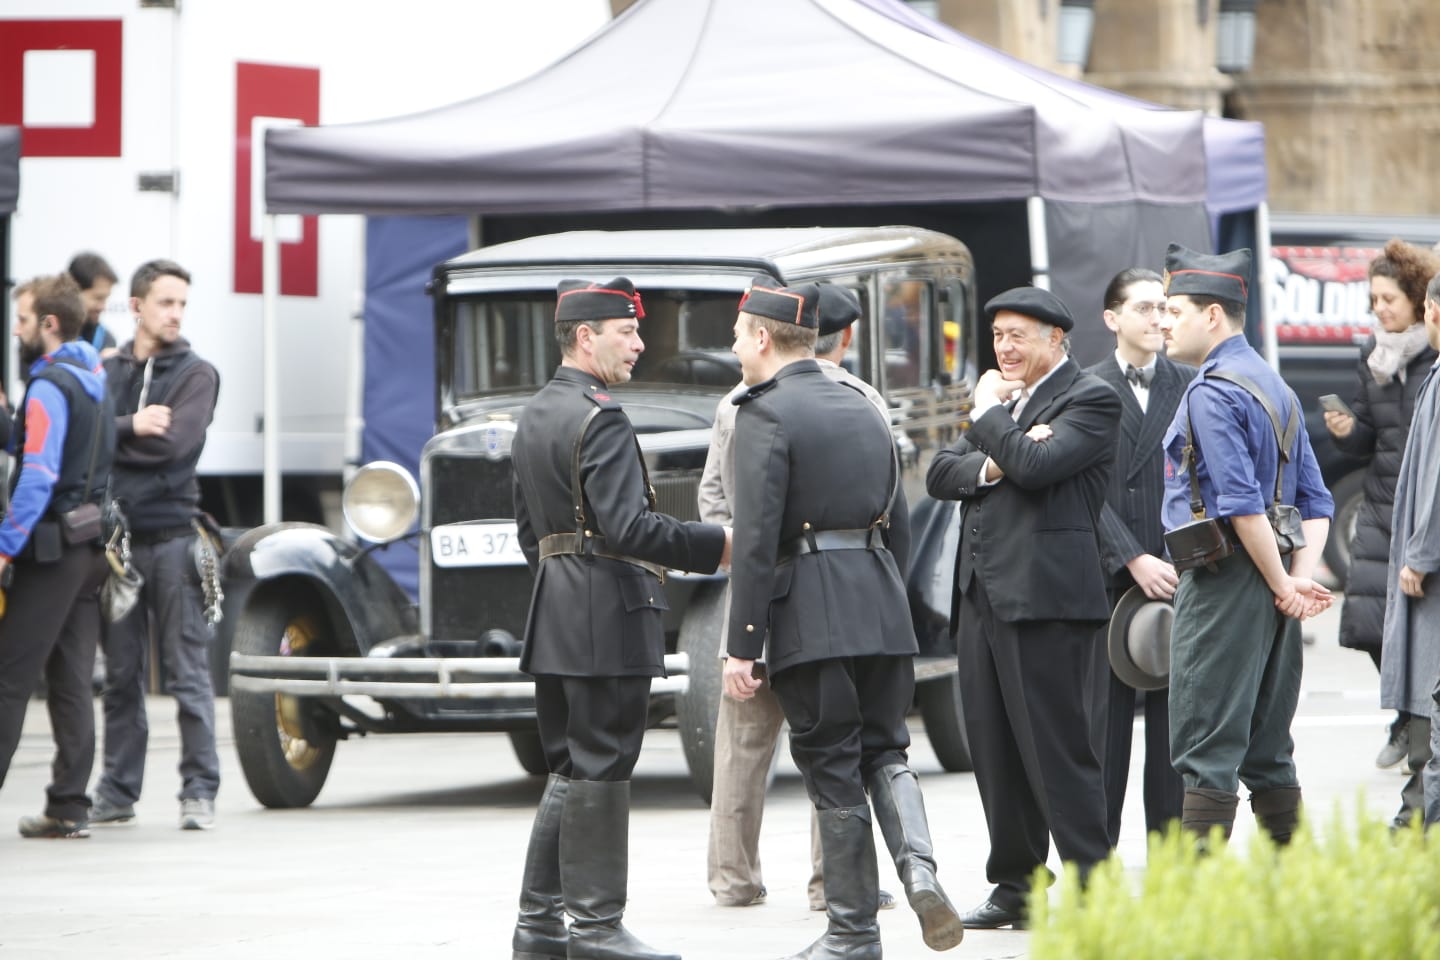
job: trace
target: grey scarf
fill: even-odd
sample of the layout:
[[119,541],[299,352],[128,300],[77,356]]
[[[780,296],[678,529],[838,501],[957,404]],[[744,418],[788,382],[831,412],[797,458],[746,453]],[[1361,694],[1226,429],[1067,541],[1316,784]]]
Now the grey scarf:
[[1398,376],[1401,382],[1405,381],[1408,364],[1429,345],[1424,323],[1415,323],[1403,331],[1395,332],[1376,330],[1376,344],[1368,358],[1368,366],[1377,383],[1385,384]]

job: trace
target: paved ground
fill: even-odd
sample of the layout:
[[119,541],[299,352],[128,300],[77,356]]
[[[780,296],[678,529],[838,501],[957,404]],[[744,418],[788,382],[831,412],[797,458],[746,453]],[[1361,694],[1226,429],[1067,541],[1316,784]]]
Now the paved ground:
[[[506,960],[524,845],[542,781],[522,775],[501,735],[374,737],[341,744],[329,783],[312,809],[267,811],[252,800],[237,765],[224,701],[220,702],[223,773],[219,825],[209,834],[176,830],[177,743],[172,706],[163,698],[152,698],[148,789],[133,826],[98,829],[89,841],[23,841],[13,829],[18,816],[39,811],[51,752],[43,706],[36,703],[0,799],[0,958],[308,958],[476,958]],[[630,925],[642,937],[694,960],[783,957],[800,949],[823,929],[823,918],[805,908],[808,848],[807,800],[787,756],[772,793],[762,847],[770,902],[744,910],[713,907],[704,884],[707,812],[689,788],[675,731],[651,732],[635,777]],[[1298,760],[1311,808],[1328,816],[1337,802],[1352,810],[1358,797],[1379,816],[1392,813],[1402,779],[1372,766],[1386,719],[1376,707],[1377,679],[1367,657],[1336,646],[1334,611],[1309,628],[1317,643],[1307,648],[1306,691],[1296,729]],[[984,897],[984,826],[972,775],[942,774],[917,722],[913,761],[922,774],[946,888],[962,909]],[[887,957],[928,957],[912,915],[903,908],[881,914]],[[1024,957],[1026,934],[973,931],[950,958]],[[1143,822],[1135,808],[1127,817],[1119,853],[1133,870],[1144,866]],[[1254,830],[1243,812],[1236,837],[1242,843]],[[898,891],[887,863],[882,862],[882,883]],[[1130,796],[1139,797],[1137,753]]]

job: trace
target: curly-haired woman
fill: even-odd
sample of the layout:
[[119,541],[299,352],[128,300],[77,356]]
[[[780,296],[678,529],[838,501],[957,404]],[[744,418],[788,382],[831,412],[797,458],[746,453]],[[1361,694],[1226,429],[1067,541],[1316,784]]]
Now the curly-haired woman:
[[[1331,411],[1324,414],[1326,426],[1341,451],[1369,461],[1363,483],[1363,501],[1359,508],[1341,616],[1340,644],[1367,652],[1379,670],[1395,490],[1417,391],[1437,353],[1427,341],[1423,319],[1426,284],[1440,269],[1440,258],[1430,251],[1396,239],[1390,241],[1369,267],[1371,311],[1376,319],[1375,333],[1361,346],[1357,387],[1350,403],[1354,416]],[[1420,770],[1429,757],[1429,718],[1399,711],[1391,727],[1390,738],[1375,762],[1382,767],[1392,766],[1407,758],[1414,774],[1403,792],[1403,804],[1396,822],[1406,822],[1421,805]]]

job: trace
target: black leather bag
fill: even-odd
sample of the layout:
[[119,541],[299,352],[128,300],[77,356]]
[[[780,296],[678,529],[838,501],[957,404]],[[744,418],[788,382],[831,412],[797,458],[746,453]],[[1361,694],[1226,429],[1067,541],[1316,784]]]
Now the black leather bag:
[[1302,518],[1298,508],[1292,505],[1272,504],[1265,513],[1275,534],[1278,551],[1281,556],[1287,556],[1306,546],[1302,523]]
[[97,503],[85,502],[74,508],[59,515],[59,523],[62,537],[65,543],[72,546],[88,543],[99,544],[102,537],[101,508]]
[[1206,517],[1178,527],[1164,534],[1164,542],[1176,570],[1181,571],[1214,564],[1234,553],[1233,543],[1219,520]]

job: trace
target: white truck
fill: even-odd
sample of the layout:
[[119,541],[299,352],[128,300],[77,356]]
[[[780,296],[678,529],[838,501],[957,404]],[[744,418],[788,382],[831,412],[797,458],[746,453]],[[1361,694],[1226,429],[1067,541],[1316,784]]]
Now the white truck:
[[[206,507],[227,525],[250,526],[261,522],[262,344],[260,334],[260,212],[263,129],[275,124],[345,123],[413,112],[480,94],[539,70],[605,24],[611,14],[606,0],[551,0],[478,4],[417,0],[404,4],[207,0],[8,0],[0,10],[0,122],[24,127],[18,209],[8,224],[8,277],[19,279],[60,271],[82,249],[100,252],[120,276],[101,320],[121,343],[134,329],[128,305],[128,277],[140,263],[159,256],[177,260],[194,275],[184,334],[221,373],[220,399],[200,467]],[[354,216],[281,218],[280,461],[284,476],[283,516],[340,525],[335,510],[345,465],[358,459],[365,219]],[[18,385],[12,347],[3,381],[12,392]],[[4,343],[9,344],[11,307],[6,297]]]

